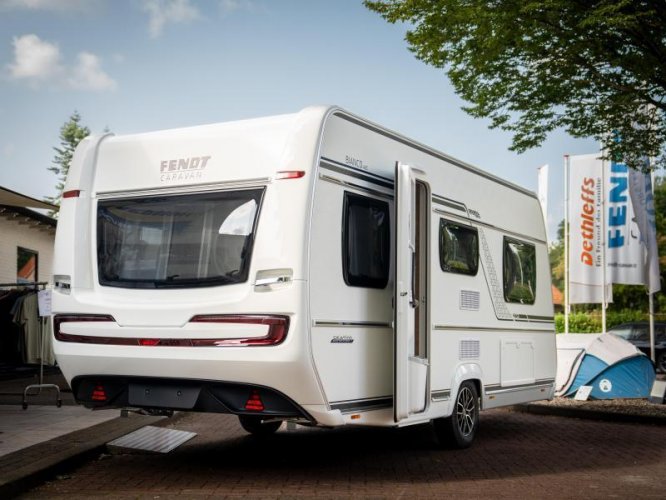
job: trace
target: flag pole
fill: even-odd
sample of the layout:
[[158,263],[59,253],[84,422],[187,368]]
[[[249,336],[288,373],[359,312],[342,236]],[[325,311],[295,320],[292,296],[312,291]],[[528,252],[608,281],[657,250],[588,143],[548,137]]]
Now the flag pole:
[[564,201],[565,205],[564,210],[564,230],[563,234],[564,240],[564,333],[569,334],[569,314],[570,310],[569,297],[569,267],[568,263],[569,243],[569,179],[570,159],[569,155],[564,155]]
[[602,158],[601,187],[601,237],[602,251],[601,259],[602,271],[602,334],[606,334],[606,319],[607,297],[606,283],[607,279],[606,258],[607,237],[606,232],[606,178],[606,160]]

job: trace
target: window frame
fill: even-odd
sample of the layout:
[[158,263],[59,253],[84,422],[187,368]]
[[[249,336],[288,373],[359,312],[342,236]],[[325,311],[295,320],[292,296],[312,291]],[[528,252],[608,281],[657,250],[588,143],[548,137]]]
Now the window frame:
[[[265,186],[205,192],[168,194],[143,198],[134,197],[128,198],[116,198],[100,201],[96,207],[97,222],[95,237],[97,249],[96,258],[96,270],[98,283],[102,286],[127,289],[161,289],[174,288],[191,289],[242,284],[249,281],[260,216],[266,191]],[[108,279],[102,272],[100,267],[104,261],[100,257],[100,247],[102,243],[100,210],[105,210],[117,204],[140,202],[150,203],[189,197],[206,197],[231,195],[231,197],[244,192],[250,193],[249,198],[254,199],[257,204],[252,225],[254,231],[246,236],[247,240],[245,251],[246,255],[243,259],[241,271],[238,275],[238,279],[230,281],[221,276],[198,278],[190,278],[180,281],[137,279]],[[163,263],[168,266],[168,260]]]
[[[441,270],[444,272],[469,276],[474,276],[478,275],[480,257],[479,256],[479,239],[478,228],[473,226],[456,222],[440,217],[438,239],[439,261]],[[444,255],[444,248],[443,231],[446,226],[454,226],[474,233],[476,237],[476,257],[474,272],[466,271],[450,267],[445,268]]]
[[[16,283],[37,283],[39,280],[39,252],[19,245],[17,246],[16,263]],[[19,278],[18,274],[20,270],[18,266],[19,264],[19,255],[21,251],[29,253],[35,256],[34,281],[25,280],[23,281]]]
[[[391,225],[390,206],[387,201],[360,194],[345,190],[343,200],[341,242],[342,264],[343,279],[346,285],[352,287],[356,287],[378,289],[385,289],[388,284],[391,265]],[[350,260],[349,262],[348,248],[350,208],[353,204],[361,204],[357,202],[362,202],[365,207],[374,207],[383,210],[387,218],[388,235],[386,243],[387,247],[387,256],[382,271],[382,278],[370,278],[366,276],[359,276],[351,273],[349,268]]]
[[[534,305],[536,301],[537,289],[537,279],[538,275],[537,270],[537,260],[536,245],[517,238],[511,237],[505,235],[503,236],[502,255],[502,285],[504,298],[505,302],[526,305]],[[510,299],[508,296],[505,275],[505,268],[506,248],[509,243],[516,243],[534,248],[534,279],[532,299],[531,301],[526,301],[514,299]]]

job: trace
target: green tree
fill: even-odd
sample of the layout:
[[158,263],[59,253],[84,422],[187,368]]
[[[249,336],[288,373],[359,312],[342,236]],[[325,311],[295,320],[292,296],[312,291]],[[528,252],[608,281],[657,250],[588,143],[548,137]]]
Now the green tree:
[[666,2],[638,0],[492,0],[364,0],[365,5],[392,23],[407,22],[411,26],[405,38],[416,57],[428,64],[445,70],[458,94],[471,104],[464,109],[472,116],[490,118],[492,127],[513,132],[512,150],[521,152],[540,145],[551,131],[562,127],[574,137],[593,137],[606,145],[606,155],[636,168],[644,166],[643,159],[647,156],[658,158],[658,164],[665,165],[664,147],[666,140]]
[[52,166],[48,167],[49,171],[53,172],[57,175],[56,196],[46,198],[50,203],[59,206],[73,154],[80,141],[90,134],[89,128],[81,125],[81,117],[76,110],[62,126],[59,134],[60,143],[59,147],[54,147],[56,154],[52,162]]

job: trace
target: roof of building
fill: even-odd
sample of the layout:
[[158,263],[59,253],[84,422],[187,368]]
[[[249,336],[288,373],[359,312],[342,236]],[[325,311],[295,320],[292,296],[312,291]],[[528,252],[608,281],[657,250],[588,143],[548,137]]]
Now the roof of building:
[[57,210],[58,207],[50,203],[30,197],[0,186],[0,205],[10,206],[15,207]]

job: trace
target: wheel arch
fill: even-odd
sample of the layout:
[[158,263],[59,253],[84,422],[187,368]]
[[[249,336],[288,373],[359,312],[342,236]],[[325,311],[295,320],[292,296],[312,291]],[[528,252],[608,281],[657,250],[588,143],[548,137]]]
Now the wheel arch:
[[480,409],[483,409],[483,371],[480,365],[476,363],[465,363],[457,366],[456,370],[455,370],[451,386],[452,387],[451,394],[452,400],[454,400],[459,390],[461,384],[466,381],[470,381],[474,384],[480,399]]

